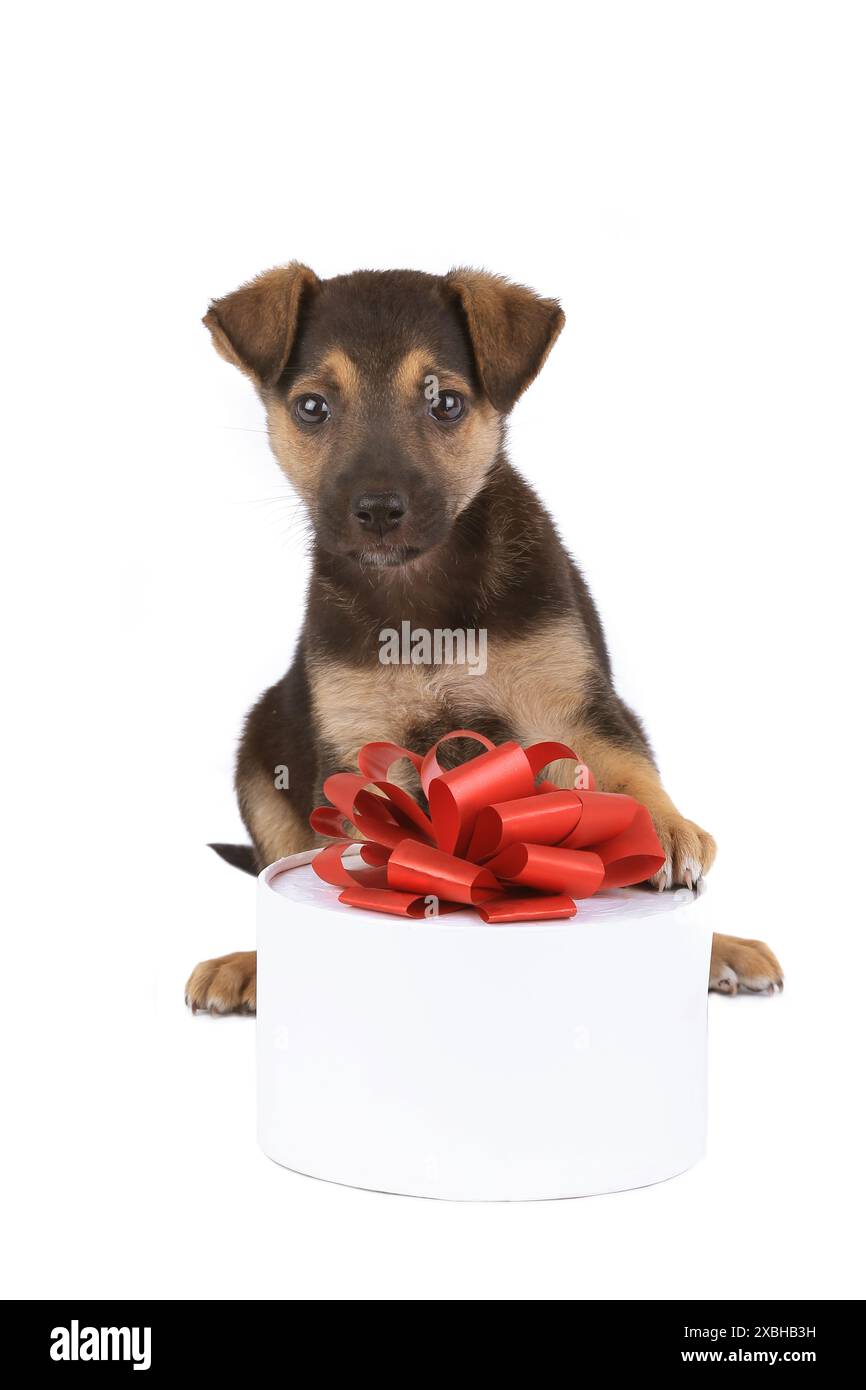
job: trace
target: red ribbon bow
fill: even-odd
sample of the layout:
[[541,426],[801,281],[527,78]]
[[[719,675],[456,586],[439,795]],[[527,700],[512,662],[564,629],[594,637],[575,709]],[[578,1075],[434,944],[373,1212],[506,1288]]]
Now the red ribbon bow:
[[[470,730],[456,730],[439,739],[423,757],[390,742],[368,743],[357,754],[361,775],[345,771],[326,778],[323,789],[333,805],[314,809],[309,820],[316,832],[341,838],[315,856],[312,866],[320,878],[342,889],[339,900],[351,906],[417,918],[472,905],[491,924],[572,917],[577,912],[574,899],[588,897],[600,889],[636,884],[654,875],[666,859],[647,809],[628,795],[585,790],[562,790],[536,777],[554,759],[578,760],[575,753],[562,743],[542,742],[525,749],[513,741],[495,747],[487,738]],[[454,770],[443,771],[436,758],[440,744],[455,738],[472,738],[487,750]],[[392,764],[406,757],[418,772],[429,807],[429,817],[406,791],[386,779]],[[365,837],[359,848],[367,868],[349,871],[342,862],[347,848],[359,849],[358,841],[343,839],[346,820]]]

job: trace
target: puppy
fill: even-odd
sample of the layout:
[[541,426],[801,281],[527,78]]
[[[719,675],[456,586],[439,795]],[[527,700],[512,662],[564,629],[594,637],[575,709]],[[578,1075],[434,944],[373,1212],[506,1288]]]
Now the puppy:
[[[716,853],[713,837],[680,813],[663,787],[643,725],[616,693],[601,622],[587,587],[535,493],[509,463],[504,447],[505,422],[516,401],[538,374],[564,323],[560,304],[492,274],[462,268],[442,277],[411,271],[359,272],[322,281],[302,263],[271,270],[211,305],[204,319],[218,353],[250,379],[265,407],[272,451],[307,508],[314,539],[305,622],[291,669],[259,701],[246,720],[237,763],[236,788],[252,847],[216,846],[229,860],[252,871],[317,843],[308,821],[329,773],[354,767],[360,745],[384,739],[420,752],[452,728],[472,728],[496,742],[558,740],[572,747],[591,768],[601,790],[629,793],[649,808],[666,855],[656,887],[697,886]],[[198,964],[185,989],[190,1007],[219,1013],[255,1011],[255,952],[243,952]],[[709,988],[730,994],[782,987],[780,965],[764,943],[715,936]],[[409,632],[485,634],[485,661],[385,662],[382,634]],[[559,763],[546,771],[552,781],[569,786],[574,764]],[[458,760],[478,752],[476,743],[451,749]]]

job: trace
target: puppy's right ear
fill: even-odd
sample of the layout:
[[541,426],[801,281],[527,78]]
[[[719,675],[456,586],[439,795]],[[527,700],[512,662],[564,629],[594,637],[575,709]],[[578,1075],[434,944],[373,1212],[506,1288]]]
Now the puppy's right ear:
[[203,322],[209,329],[217,352],[261,386],[272,386],[279,378],[287,364],[295,337],[303,298],[320,283],[313,271],[301,263],[293,263],[267,271],[229,295],[212,302]]

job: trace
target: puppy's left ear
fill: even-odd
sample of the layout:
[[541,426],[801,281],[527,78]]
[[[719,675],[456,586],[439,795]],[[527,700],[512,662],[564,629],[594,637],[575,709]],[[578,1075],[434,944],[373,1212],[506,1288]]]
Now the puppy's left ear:
[[298,261],[267,271],[232,293],[212,303],[203,321],[210,331],[216,351],[261,386],[268,387],[277,381],[287,365],[296,333],[303,299],[321,284],[314,272]]
[[477,368],[484,392],[498,412],[507,413],[539,372],[563,326],[565,318],[557,300],[540,297],[524,286],[511,283],[503,277],[467,268],[458,268],[449,273],[445,283],[454,290],[465,314]]

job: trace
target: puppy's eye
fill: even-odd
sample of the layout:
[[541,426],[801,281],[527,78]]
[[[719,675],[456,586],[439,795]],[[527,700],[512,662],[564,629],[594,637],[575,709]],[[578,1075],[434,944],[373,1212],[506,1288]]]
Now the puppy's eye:
[[326,400],[320,394],[308,393],[298,398],[295,403],[294,410],[297,419],[307,425],[318,425],[323,423],[330,417],[330,409]]
[[461,418],[465,410],[465,402],[463,396],[456,392],[450,391],[443,391],[439,396],[437,401],[431,402],[429,412],[433,418],[442,423],[453,423]]

